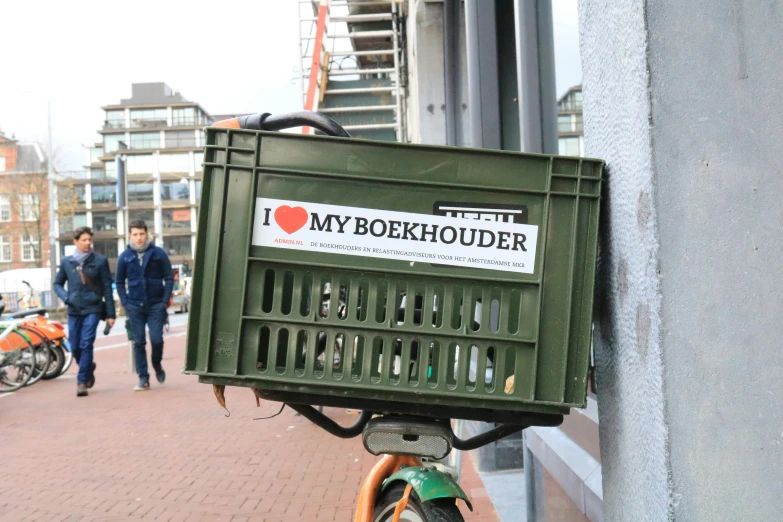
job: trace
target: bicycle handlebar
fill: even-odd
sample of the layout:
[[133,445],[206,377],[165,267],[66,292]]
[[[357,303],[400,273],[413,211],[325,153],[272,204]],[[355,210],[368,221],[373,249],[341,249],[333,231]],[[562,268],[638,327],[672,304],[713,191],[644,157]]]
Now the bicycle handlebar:
[[334,120],[320,113],[308,111],[297,112],[274,115],[263,113],[241,116],[217,122],[211,126],[215,127],[270,131],[276,131],[303,126],[315,128],[330,136],[351,138],[350,134]]

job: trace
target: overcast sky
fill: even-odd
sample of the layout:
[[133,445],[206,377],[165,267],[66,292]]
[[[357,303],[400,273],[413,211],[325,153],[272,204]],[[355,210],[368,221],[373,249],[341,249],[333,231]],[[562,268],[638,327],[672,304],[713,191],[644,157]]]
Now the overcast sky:
[[[47,142],[47,100],[51,103],[53,141],[59,170],[81,170],[84,156],[80,145],[101,140],[97,132],[105,118],[100,107],[131,96],[131,83],[164,81],[187,99],[200,103],[209,113],[283,112],[302,109],[296,68],[299,58],[297,19],[298,0],[224,1],[217,3],[136,0],[132,2],[84,1],[56,2],[29,0],[3,5],[3,27],[0,40],[5,56],[0,81],[0,129],[22,141]],[[581,66],[578,53],[577,0],[553,0],[557,85],[558,95],[581,81]]]

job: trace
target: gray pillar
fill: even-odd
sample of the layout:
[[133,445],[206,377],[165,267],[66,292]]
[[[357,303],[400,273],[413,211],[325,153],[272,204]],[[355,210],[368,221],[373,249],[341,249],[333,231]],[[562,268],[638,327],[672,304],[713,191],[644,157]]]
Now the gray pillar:
[[498,61],[495,5],[494,1],[465,0],[466,49],[468,76],[470,124],[471,140],[470,146],[480,148],[501,149],[501,142],[498,79]]
[[554,44],[552,10],[551,0],[515,0],[514,4],[516,29],[519,114],[521,125],[521,150],[531,152],[557,154],[558,150],[557,123],[557,104],[555,82]]
[[446,0],[443,4],[443,48],[444,70],[444,99],[446,145],[457,146],[457,114],[459,113],[457,100],[458,78],[458,63],[460,50],[457,44],[458,40],[460,2]]
[[660,0],[580,0],[580,42],[583,71],[586,154],[607,160],[608,178],[603,221],[597,304],[596,353],[605,512],[607,520],[778,520],[783,506],[783,320],[781,261],[783,257],[783,179],[780,172],[783,131],[780,116],[783,9],[778,2],[736,1],[720,7],[710,0],[675,2]]
[[412,0],[409,5],[407,25],[408,96],[407,103],[406,126],[409,139],[414,143],[442,145],[447,143],[447,133],[445,107],[443,31],[443,5],[422,0]]

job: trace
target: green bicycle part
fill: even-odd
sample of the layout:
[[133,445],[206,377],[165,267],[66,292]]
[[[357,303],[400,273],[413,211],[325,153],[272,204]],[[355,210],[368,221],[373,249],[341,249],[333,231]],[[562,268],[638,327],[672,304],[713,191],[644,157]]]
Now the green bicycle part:
[[389,477],[382,486],[381,492],[385,491],[392,484],[398,480],[410,484],[422,503],[432,500],[446,498],[459,499],[463,500],[471,511],[473,511],[472,505],[467,496],[451,476],[436,469],[421,466],[403,468]]

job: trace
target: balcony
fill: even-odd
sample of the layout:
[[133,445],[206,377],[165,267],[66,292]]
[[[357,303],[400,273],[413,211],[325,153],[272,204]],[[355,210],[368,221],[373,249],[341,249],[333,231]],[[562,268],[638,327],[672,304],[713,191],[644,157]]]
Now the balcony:
[[558,133],[583,133],[583,123],[579,122],[573,123],[570,122],[566,123],[558,123]]
[[195,137],[187,139],[166,139],[165,148],[168,149],[184,149],[199,148],[199,146],[197,145]]
[[100,171],[100,174],[96,175],[96,171],[92,172],[91,182],[94,184],[103,184],[101,185],[110,184],[115,184],[117,179],[117,175],[116,171]]
[[161,143],[159,137],[158,139],[138,140],[132,140],[129,149],[134,150],[159,149],[161,148],[160,143]]
[[66,171],[64,172],[57,172],[55,175],[55,181],[59,182],[80,181],[88,179],[88,171]]
[[156,128],[167,127],[168,125],[167,119],[131,119],[130,124],[130,128]]
[[[147,128],[152,129],[169,127],[167,119],[166,118],[147,118],[131,119],[129,128],[137,129],[142,128]],[[206,126],[211,123],[210,119],[204,116],[200,117],[180,117],[174,116],[170,127],[191,126]],[[120,120],[104,120],[103,126],[103,130],[113,130],[126,128],[125,119]]]
[[208,124],[207,119],[203,117],[199,118],[195,117],[177,117],[175,116],[172,121],[172,126],[199,126]]

